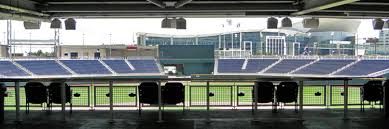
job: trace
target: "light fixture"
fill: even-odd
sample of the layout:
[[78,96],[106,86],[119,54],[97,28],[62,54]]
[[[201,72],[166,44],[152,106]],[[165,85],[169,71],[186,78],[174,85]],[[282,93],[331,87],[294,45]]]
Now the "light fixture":
[[23,24],[25,29],[40,29],[41,23],[40,21],[32,22],[28,21],[24,21]]
[[74,18],[67,18],[69,19],[65,20],[65,29],[68,30],[76,30],[76,22]]
[[319,26],[319,19],[313,18],[305,18],[307,19],[303,19],[303,27],[306,28],[318,28]]
[[176,29],[186,29],[186,20],[182,17],[180,17],[180,18],[176,20]]
[[62,27],[61,22],[58,18],[54,18],[51,22],[50,28],[53,29],[61,29]]
[[388,30],[389,30],[389,19],[385,21],[384,24],[383,29]]
[[281,23],[282,27],[292,27],[292,22],[290,18],[286,17],[284,18],[283,18],[281,22],[282,24]]
[[380,18],[377,18],[372,21],[374,31],[375,30],[382,30],[382,29],[384,25],[384,21]]
[[278,21],[276,18],[272,17],[270,17],[269,19],[268,17],[267,24],[267,29],[277,29]]

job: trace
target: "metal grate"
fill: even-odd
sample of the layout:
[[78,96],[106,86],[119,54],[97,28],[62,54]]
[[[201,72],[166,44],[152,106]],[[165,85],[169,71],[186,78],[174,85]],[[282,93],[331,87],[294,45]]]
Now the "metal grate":
[[[210,86],[210,94],[214,94],[212,95],[210,95],[210,106],[233,106],[233,86]],[[206,86],[190,86],[190,106],[206,106],[207,95],[206,92]]]
[[[135,86],[113,86],[113,105],[116,107],[129,107],[129,106],[133,107],[137,106],[137,87]],[[97,107],[108,107],[109,105],[109,86],[95,86],[94,89],[94,106]]]
[[[343,85],[331,85],[330,88],[330,105],[333,106],[340,106],[344,104],[344,98],[343,93],[344,89]],[[361,105],[360,87],[362,86],[358,85],[351,85],[349,86],[348,87],[348,105]]]

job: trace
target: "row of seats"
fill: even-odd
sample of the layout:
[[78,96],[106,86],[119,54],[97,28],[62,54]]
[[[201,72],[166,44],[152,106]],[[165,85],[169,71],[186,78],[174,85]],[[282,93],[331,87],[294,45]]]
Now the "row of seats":
[[[247,61],[244,59],[218,59],[218,63],[217,72],[220,73],[257,73],[263,70],[268,67],[270,68],[263,72],[271,74],[273,73],[278,74],[293,72],[292,74],[306,74],[327,75],[340,69],[344,67],[345,68],[338,72],[333,75],[363,76],[365,76],[376,72],[384,70],[389,69],[389,60],[378,60],[365,59],[358,61],[354,59],[322,59],[314,63],[315,59],[284,59],[277,63],[278,59],[247,59]],[[345,67],[350,64],[352,64],[350,67]],[[245,62],[248,64],[244,67]],[[356,62],[355,64],[351,63]],[[306,65],[306,67],[302,67]],[[370,66],[374,65],[374,67]]]
[[[158,66],[156,61],[151,59],[145,59],[139,60],[131,59],[133,60],[128,60],[129,64],[124,60],[102,60],[102,64],[99,60],[60,60],[58,61],[68,68],[77,74],[85,75],[94,74],[111,74],[113,73],[106,68],[103,63],[104,63],[111,69],[115,72],[120,74],[143,73],[160,73]],[[14,62],[25,68],[32,73],[36,75],[71,75],[71,73],[55,60],[17,60]],[[11,62],[12,61],[4,60],[0,62],[0,75],[7,76],[29,76],[29,74],[24,71],[16,65]],[[132,67],[129,66],[132,65]]]

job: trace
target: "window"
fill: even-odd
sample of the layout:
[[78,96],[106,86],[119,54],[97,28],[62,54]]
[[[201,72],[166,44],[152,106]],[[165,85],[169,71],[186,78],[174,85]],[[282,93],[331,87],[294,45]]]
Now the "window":
[[78,57],[78,53],[76,52],[71,52],[70,54],[70,58],[73,59],[77,59]]

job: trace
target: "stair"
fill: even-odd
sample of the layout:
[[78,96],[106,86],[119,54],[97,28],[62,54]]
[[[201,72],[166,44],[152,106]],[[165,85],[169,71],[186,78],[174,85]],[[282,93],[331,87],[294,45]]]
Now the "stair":
[[319,58],[313,61],[298,68],[287,73],[287,74],[291,74],[302,69],[315,63],[319,61],[321,59]]
[[100,59],[98,61],[106,68],[113,74],[118,74],[113,70],[105,63]]
[[30,71],[26,68],[22,66],[14,61],[11,61],[13,64],[25,72],[31,75],[32,76],[36,75]]
[[271,68],[279,63],[283,60],[281,57],[280,59],[267,67],[259,72],[257,73],[264,73],[265,72]]
[[241,69],[244,70],[246,69],[248,63],[248,59],[246,58],[243,64]]
[[131,70],[135,70],[134,66],[126,59],[124,60],[130,68]]
[[335,71],[329,74],[329,75],[333,75],[340,72],[341,71],[342,71],[347,68],[350,67],[355,64],[359,62],[360,60],[361,59],[357,59],[357,60],[339,69],[338,69]]
[[64,64],[58,60],[55,60],[57,64],[58,63],[60,65],[69,72],[73,75],[74,75],[78,74],[72,70]]

